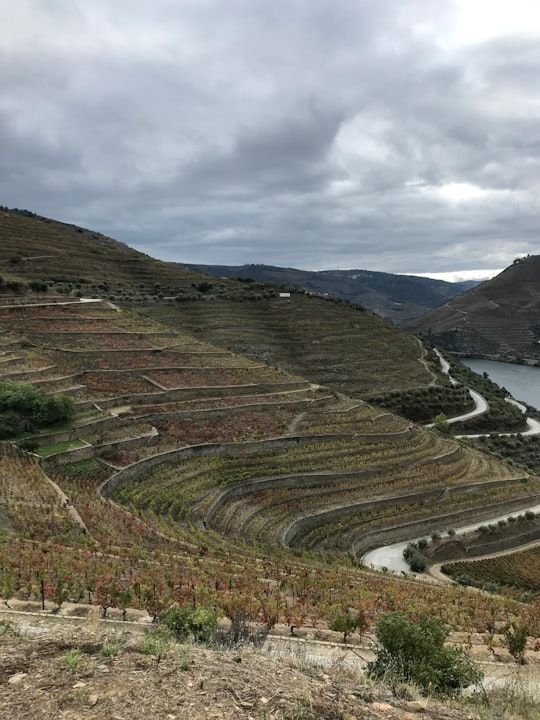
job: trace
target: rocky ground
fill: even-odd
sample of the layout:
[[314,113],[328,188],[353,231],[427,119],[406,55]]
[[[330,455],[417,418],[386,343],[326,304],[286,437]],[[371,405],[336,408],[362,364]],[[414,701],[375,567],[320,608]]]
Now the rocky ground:
[[[354,656],[363,661],[365,653],[361,646],[352,647],[348,656],[333,642],[319,642],[317,646],[323,665],[317,665],[304,653],[291,651],[291,644],[302,644],[302,639],[285,642],[283,652],[275,652],[280,639],[274,639],[261,648],[246,647],[234,650],[211,649],[199,646],[149,642],[147,636],[148,624],[142,616],[134,623],[102,622],[95,613],[77,620],[48,613],[11,612],[6,607],[0,614],[0,717],[12,720],[162,720],[235,718],[249,720],[416,720],[460,720],[489,717],[472,708],[426,700],[409,689],[395,697],[386,689],[374,686],[362,675],[361,662],[353,663]],[[484,651],[479,643],[474,652],[480,657]]]

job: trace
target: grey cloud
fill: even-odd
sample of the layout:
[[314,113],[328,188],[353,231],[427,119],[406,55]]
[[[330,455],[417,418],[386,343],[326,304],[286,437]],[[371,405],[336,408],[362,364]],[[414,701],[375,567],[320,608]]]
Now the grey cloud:
[[[507,37],[472,46],[444,45],[455,10],[452,2],[325,0],[205,0],[71,3],[67,12],[64,4],[21,0],[10,16],[0,10],[0,19],[11,24],[12,34],[0,40],[0,203],[22,207],[101,230],[157,257],[176,261],[225,263],[264,262],[308,268],[364,267],[402,272],[437,272],[486,266],[491,254],[494,268],[511,262],[516,254],[534,252],[538,206],[540,132],[537,116],[540,62],[537,38]],[[480,188],[475,197],[451,198],[439,190],[450,183]]]

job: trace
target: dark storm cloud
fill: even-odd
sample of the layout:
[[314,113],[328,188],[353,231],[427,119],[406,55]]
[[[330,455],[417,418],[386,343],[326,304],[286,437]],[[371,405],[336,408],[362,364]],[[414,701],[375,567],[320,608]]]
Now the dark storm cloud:
[[65,2],[22,1],[0,11],[1,26],[10,30],[0,38],[0,202],[92,227],[166,260],[231,264],[260,262],[309,268],[365,267],[400,272],[430,272],[503,267],[520,254],[535,251],[540,183],[540,42],[532,35],[487,38],[476,43],[460,44],[452,35],[459,8],[452,2],[424,0],[332,0],[186,0]]

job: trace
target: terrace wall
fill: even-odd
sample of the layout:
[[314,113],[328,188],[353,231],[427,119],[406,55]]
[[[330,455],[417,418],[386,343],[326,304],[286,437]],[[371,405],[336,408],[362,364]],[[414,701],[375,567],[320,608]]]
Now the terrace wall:
[[159,418],[168,419],[166,418],[196,421],[202,418],[213,417],[220,417],[231,412],[250,410],[256,411],[271,410],[277,408],[295,408],[300,409],[304,408],[309,404],[312,408],[315,404],[322,405],[334,401],[334,396],[329,396],[312,400],[308,398],[301,400],[282,401],[270,403],[257,403],[231,406],[224,408],[193,410],[159,411],[127,416],[122,418],[113,415],[98,419],[65,431],[38,436],[43,443],[54,443],[74,440],[89,432],[98,432],[120,427],[132,425],[136,422]]
[[242,385],[205,386],[178,388],[148,393],[133,393],[114,397],[84,401],[76,405],[80,409],[90,408],[98,404],[100,408],[106,409],[119,404],[123,405],[127,404],[134,406],[167,401],[197,400],[201,398],[242,396],[251,390],[256,390],[258,394],[269,394],[286,391],[309,389],[309,381],[294,381],[283,383],[250,383]]
[[209,525],[215,516],[229,500],[256,492],[273,489],[292,489],[297,488],[304,484],[309,488],[325,486],[330,482],[344,482],[372,477],[380,472],[379,468],[372,468],[352,473],[315,472],[304,474],[280,476],[259,479],[227,488],[214,501],[207,512],[204,520]]
[[84,447],[67,450],[51,455],[41,459],[41,463],[46,465],[48,469],[58,466],[65,465],[69,463],[92,458],[100,454],[102,451],[120,447],[124,449],[139,447],[143,444],[149,445],[156,436],[157,438],[157,433],[152,432],[133,438],[126,438],[112,441],[96,445],[89,445]]
[[[414,503],[440,500],[442,495],[446,496],[459,495],[476,492],[483,489],[491,489],[507,485],[509,480],[501,480],[452,486],[444,489],[438,488],[417,493],[413,493],[402,496],[397,496],[344,506],[312,515],[299,518],[289,525],[282,535],[282,544],[290,545],[297,534],[310,530],[320,524],[355,513],[369,512],[376,509],[388,507],[400,503]],[[429,519],[430,531],[434,529],[434,521]],[[418,521],[419,526],[424,521]]]
[[520,534],[499,538],[490,542],[486,542],[479,545],[466,545],[467,557],[480,556],[496,553],[503,552],[507,550],[522,546],[540,539],[540,526]]
[[[132,464],[114,474],[103,482],[98,489],[99,493],[106,496],[111,493],[121,484],[162,465],[170,465],[177,461],[189,459],[196,457],[228,455],[232,457],[254,454],[263,450],[285,448],[296,445],[301,445],[332,440],[340,440],[351,439],[351,434],[342,434],[338,435],[314,435],[283,437],[274,439],[234,443],[204,444],[176,449],[147,458]],[[364,436],[365,444],[391,438],[408,437],[414,433],[414,428],[409,428],[399,433]]]

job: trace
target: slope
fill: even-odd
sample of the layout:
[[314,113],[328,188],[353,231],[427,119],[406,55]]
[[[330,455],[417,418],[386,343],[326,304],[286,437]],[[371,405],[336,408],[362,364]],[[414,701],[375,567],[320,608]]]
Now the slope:
[[409,330],[422,334],[434,343],[452,352],[512,362],[525,362],[535,364],[540,363],[540,325],[538,320],[540,308],[540,256],[530,256],[516,262],[493,279],[448,302],[442,307],[434,310],[408,324]]
[[21,293],[33,288],[36,300],[42,293],[105,298],[121,306],[132,308],[214,344],[261,359],[343,392],[365,393],[427,385],[432,379],[422,363],[422,349],[411,335],[376,317],[344,303],[294,293],[291,304],[279,298],[277,291],[257,284],[221,279],[217,281],[170,263],[158,261],[98,233],[51,220],[2,211],[0,215],[0,272],[7,294]]

